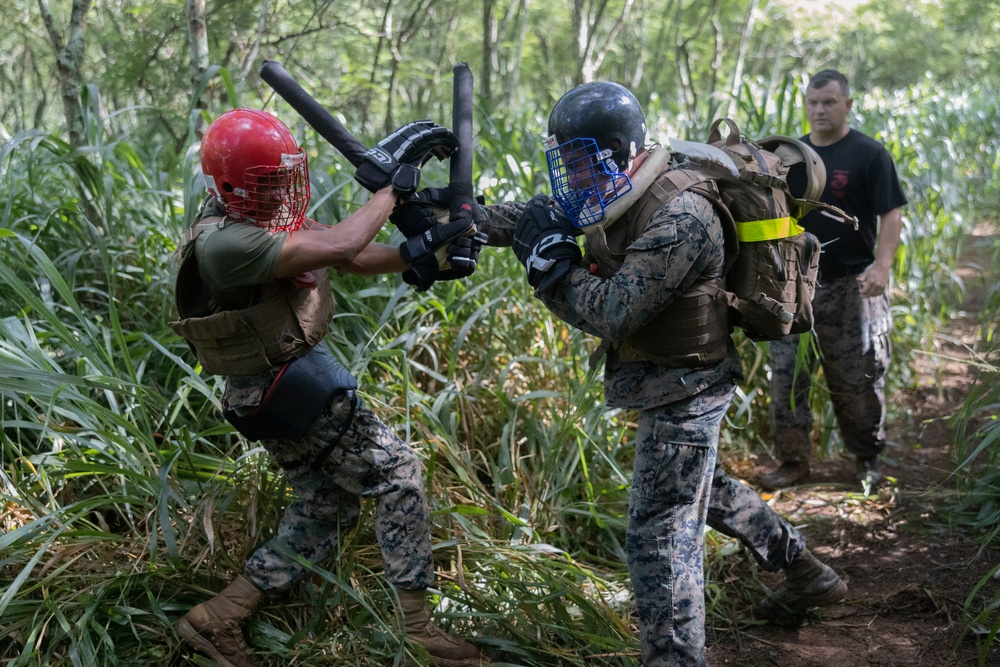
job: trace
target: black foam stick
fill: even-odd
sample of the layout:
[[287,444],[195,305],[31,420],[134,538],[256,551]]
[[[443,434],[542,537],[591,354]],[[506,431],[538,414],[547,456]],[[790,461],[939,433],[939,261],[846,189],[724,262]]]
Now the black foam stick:
[[473,124],[473,76],[467,64],[459,63],[453,69],[453,131],[459,140],[459,148],[450,158],[449,188],[451,196],[450,219],[454,221],[463,218],[474,218],[476,209],[472,179],[472,166],[474,145]]
[[357,139],[332,115],[301,87],[278,62],[265,60],[260,67],[260,77],[267,83],[291,106],[301,115],[304,120],[356,167],[360,165],[367,148]]

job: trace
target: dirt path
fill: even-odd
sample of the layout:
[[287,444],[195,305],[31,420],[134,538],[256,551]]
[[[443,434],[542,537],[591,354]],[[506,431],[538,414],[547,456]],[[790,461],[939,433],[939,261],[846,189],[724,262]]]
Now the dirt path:
[[[973,667],[979,663],[975,637],[963,634],[962,606],[975,585],[1000,559],[1000,544],[981,552],[979,542],[948,523],[946,492],[953,487],[946,479],[953,467],[948,457],[949,432],[946,421],[960,405],[973,379],[966,365],[945,358],[967,358],[978,342],[978,319],[984,288],[994,283],[974,265],[988,269],[991,235],[972,237],[966,254],[968,266],[961,271],[969,289],[965,312],[936,338],[934,354],[917,357],[917,387],[893,396],[884,471],[897,481],[869,498],[850,488],[854,463],[846,458],[815,462],[811,484],[775,497],[775,509],[801,527],[813,550],[847,579],[850,587],[849,598],[796,630],[784,630],[768,625],[744,625],[739,631],[709,628],[709,664],[748,667]],[[986,665],[1000,665],[1000,646],[994,646]],[[998,580],[979,595],[992,597],[1000,585]],[[781,577],[763,574],[761,580],[775,586]],[[757,461],[757,475],[773,462]]]

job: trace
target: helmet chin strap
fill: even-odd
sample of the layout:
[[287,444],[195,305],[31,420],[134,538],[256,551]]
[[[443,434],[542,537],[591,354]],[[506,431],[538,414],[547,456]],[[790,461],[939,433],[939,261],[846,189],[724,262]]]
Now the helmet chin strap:
[[609,204],[605,209],[603,219],[599,222],[582,228],[588,239],[596,241],[600,245],[606,245],[604,230],[608,228],[620,219],[628,210],[645,192],[657,177],[669,166],[671,159],[669,151],[659,145],[653,145],[648,149],[645,159],[640,163],[636,172],[629,177],[632,185],[631,189],[623,195]]

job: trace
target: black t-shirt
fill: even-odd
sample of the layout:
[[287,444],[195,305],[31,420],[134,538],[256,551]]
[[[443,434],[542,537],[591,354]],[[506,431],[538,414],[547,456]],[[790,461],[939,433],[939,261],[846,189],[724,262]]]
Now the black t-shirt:
[[[891,158],[883,144],[851,128],[844,138],[829,146],[818,147],[813,145],[807,136],[800,138],[813,147],[823,161],[827,172],[827,183],[820,201],[836,206],[858,218],[859,226],[857,231],[816,211],[811,212],[800,221],[804,228],[815,235],[824,246],[820,261],[820,271],[828,276],[852,275],[859,273],[873,262],[877,233],[877,217],[907,203]],[[792,194],[801,194],[805,189],[805,174],[803,169],[793,169],[787,177]]]

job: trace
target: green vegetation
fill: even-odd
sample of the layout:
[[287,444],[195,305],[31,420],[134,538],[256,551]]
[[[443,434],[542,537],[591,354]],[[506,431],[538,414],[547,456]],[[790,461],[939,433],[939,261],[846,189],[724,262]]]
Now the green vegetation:
[[[17,100],[0,111],[0,577],[0,663],[13,666],[184,664],[171,623],[234,574],[250,551],[273,532],[290,492],[265,453],[219,420],[220,379],[200,374],[184,344],[166,325],[172,306],[172,251],[201,194],[190,146],[200,120],[235,103],[262,107],[269,92],[248,73],[252,62],[224,49],[225,29],[213,33],[223,59],[201,79],[208,111],[192,104],[182,67],[168,68],[164,51],[184,51],[182,3],[104,2],[93,27],[103,38],[101,56],[122,64],[82,90],[80,142],[68,142],[46,73],[52,55],[24,46],[43,34],[28,2],[14,2],[26,19],[0,40],[29,67],[0,62],[2,97]],[[487,248],[473,278],[418,294],[397,278],[332,277],[339,307],[329,345],[361,381],[365,397],[424,456],[431,499],[443,623],[458,632],[477,634],[490,651],[520,665],[634,665],[636,644],[623,546],[630,468],[631,414],[604,407],[599,374],[586,366],[594,341],[551,317],[533,297],[513,253]],[[951,46],[948,56],[971,61],[968,78],[944,70],[915,84],[897,82],[867,59],[859,68],[856,121],[891,148],[910,200],[895,281],[894,384],[905,385],[914,351],[930,348],[935,329],[962,304],[955,262],[970,226],[1000,217],[999,79],[994,59],[974,59]],[[351,94],[346,113],[369,139],[393,119],[446,118],[432,91],[450,91],[447,58],[399,58],[400,40],[389,58],[399,82],[393,99],[381,89],[389,64],[352,61],[351,52],[374,56],[375,15],[361,11],[361,32],[350,21],[358,6],[276,2],[260,17],[246,3],[218,2],[209,25],[231,25],[244,55],[277,50],[311,89]],[[371,529],[364,519],[335,558],[324,564],[288,599],[258,615],[252,628],[255,650],[292,665],[395,665],[405,657]],[[702,137],[712,116],[731,98],[706,94],[732,86],[731,113],[751,136],[802,131],[800,84],[816,63],[822,34],[790,45],[779,76],[765,54],[749,61],[740,86],[710,80],[709,35],[690,43],[691,81],[679,79],[677,51],[665,45],[640,83],[654,136]],[[552,44],[536,30],[525,53],[522,85],[503,94],[514,73],[493,76],[493,93],[478,106],[476,172],[487,200],[519,199],[548,187],[537,140],[550,99],[570,86],[579,73],[557,64],[575,62],[566,14],[550,6]],[[978,359],[980,379],[956,423],[958,515],[988,543],[1000,532],[1000,394],[995,342],[1000,296],[991,293],[983,334],[995,351]],[[740,342],[747,373],[722,438],[730,453],[766,448],[767,347]],[[346,163],[297,123],[311,157],[314,217],[323,221],[340,218],[363,198]],[[420,31],[406,38],[437,46],[475,20],[482,9],[430,2]],[[969,592],[969,628],[983,637],[983,662],[1000,629],[1000,598],[983,607],[975,589]],[[631,80],[642,45],[634,19],[624,28],[632,37],[597,75]],[[341,49],[286,44],[313,27],[345,36]],[[731,542],[713,533],[707,567],[716,581]],[[648,28],[657,30],[695,37],[694,17],[672,26],[665,11]],[[719,623],[731,622],[730,600],[713,588],[709,612]],[[758,25],[753,52],[764,54],[781,42]],[[140,68],[138,45],[157,44],[156,67]],[[741,4],[717,17],[735,30],[747,10]],[[475,64],[475,27],[456,52]],[[521,3],[506,3],[505,29],[512,30]],[[981,2],[984,29],[997,19],[995,5]],[[434,165],[424,182],[443,182],[444,167]],[[942,15],[968,17],[976,2],[951,0],[966,13]],[[849,34],[856,40],[881,25],[873,21]],[[822,435],[827,454],[838,444],[828,427]],[[710,3],[668,3],[704,13]],[[495,59],[514,67],[505,42]],[[872,45],[900,57],[884,40]]]

